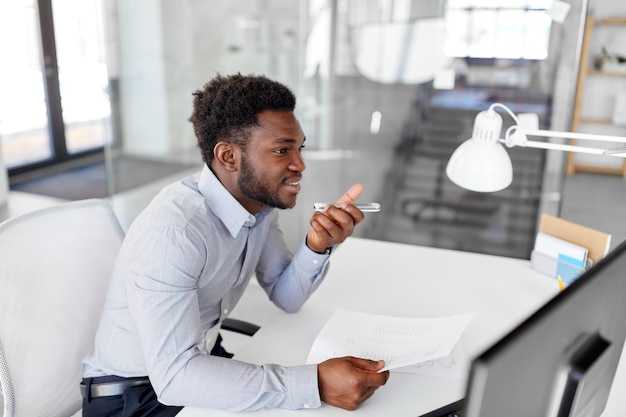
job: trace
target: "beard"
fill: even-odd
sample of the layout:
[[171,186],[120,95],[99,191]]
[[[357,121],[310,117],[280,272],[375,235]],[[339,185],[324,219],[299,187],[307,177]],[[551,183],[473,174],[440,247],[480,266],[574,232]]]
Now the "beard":
[[267,184],[263,184],[260,180],[260,176],[255,175],[254,169],[247,161],[244,155],[241,156],[241,173],[238,180],[238,186],[245,197],[249,198],[268,206],[281,209],[291,208],[292,207],[279,199],[276,192],[272,192]]

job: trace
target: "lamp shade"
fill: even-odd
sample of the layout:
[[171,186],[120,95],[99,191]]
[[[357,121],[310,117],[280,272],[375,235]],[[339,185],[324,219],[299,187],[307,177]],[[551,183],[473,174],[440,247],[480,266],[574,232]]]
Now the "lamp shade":
[[446,173],[450,180],[460,187],[473,191],[482,192],[492,192],[499,191],[509,186],[512,181],[512,164],[509,155],[501,144],[497,142],[490,142],[471,138],[463,143],[454,151],[447,165]]
[[448,162],[446,173],[452,182],[461,187],[472,191],[483,192],[492,192],[499,191],[509,186],[512,181],[512,164],[507,152],[499,142],[502,125],[502,117],[494,111],[492,106],[489,110],[478,113],[476,117],[471,138],[460,145],[454,152]]

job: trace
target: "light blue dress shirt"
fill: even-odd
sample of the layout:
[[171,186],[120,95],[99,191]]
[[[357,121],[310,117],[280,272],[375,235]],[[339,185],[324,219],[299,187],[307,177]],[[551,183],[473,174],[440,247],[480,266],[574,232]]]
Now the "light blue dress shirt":
[[167,405],[207,407],[237,411],[248,411],[267,407],[294,409],[320,407],[316,365],[291,366],[255,365],[208,355],[216,339],[220,323],[234,308],[253,274],[273,303],[288,312],[296,312],[323,280],[329,257],[312,252],[303,242],[293,257],[287,248],[278,225],[278,211],[267,207],[255,216],[246,211],[223,186],[206,165],[202,171],[164,188],[137,218],[129,229],[116,263],[94,347],[83,363],[83,376],[88,377],[115,375],[124,377],[149,376],[160,402]]

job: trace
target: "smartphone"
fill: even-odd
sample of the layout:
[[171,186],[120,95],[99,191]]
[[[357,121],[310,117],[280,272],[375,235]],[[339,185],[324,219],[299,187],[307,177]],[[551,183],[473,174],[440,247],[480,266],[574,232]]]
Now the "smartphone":
[[[368,203],[354,203],[355,206],[363,212],[379,212],[381,209],[381,204],[373,202]],[[330,203],[323,203],[319,202],[314,204],[314,211],[324,211]]]

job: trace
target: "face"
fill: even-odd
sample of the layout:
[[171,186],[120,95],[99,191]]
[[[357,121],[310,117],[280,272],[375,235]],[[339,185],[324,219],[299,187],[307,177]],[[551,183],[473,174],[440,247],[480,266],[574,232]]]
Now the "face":
[[300,182],[305,166],[301,154],[305,138],[299,123],[292,112],[265,111],[259,114],[259,125],[251,130],[246,147],[241,156],[238,186],[241,196],[240,202],[252,213],[258,213],[265,205],[282,209],[295,207],[297,195],[301,189]]

